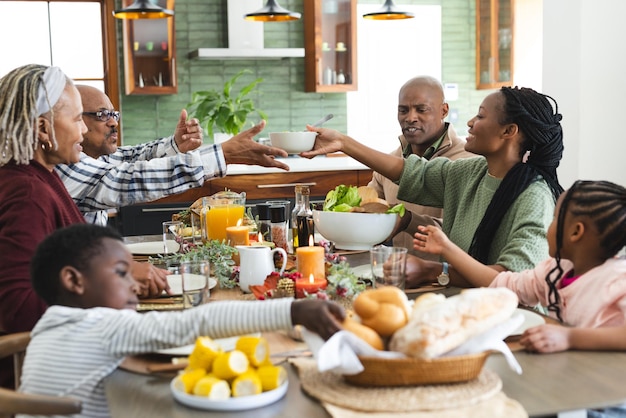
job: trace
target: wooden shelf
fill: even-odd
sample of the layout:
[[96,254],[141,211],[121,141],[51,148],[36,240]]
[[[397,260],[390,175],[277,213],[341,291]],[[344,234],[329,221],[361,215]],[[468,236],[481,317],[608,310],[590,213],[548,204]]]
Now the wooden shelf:
[[[176,57],[176,48],[174,24],[174,17],[160,19],[148,19],[124,20],[123,28],[124,50],[125,85],[127,95],[148,95],[177,94]],[[158,0],[158,5],[173,11],[175,0]],[[124,7],[129,6],[133,0],[123,0]]]
[[305,57],[305,92],[341,92],[356,91],[358,87],[357,67],[356,6],[357,0],[306,0],[304,5]]
[[513,79],[514,33],[514,15],[513,0],[476,0],[476,89],[492,89],[512,85]]

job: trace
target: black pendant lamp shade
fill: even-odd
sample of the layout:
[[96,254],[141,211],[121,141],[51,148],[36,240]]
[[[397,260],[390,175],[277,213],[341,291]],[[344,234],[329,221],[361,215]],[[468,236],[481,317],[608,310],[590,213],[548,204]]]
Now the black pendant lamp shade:
[[113,11],[113,16],[120,19],[157,19],[166,18],[174,16],[174,10],[165,9],[157,5],[152,3],[148,0],[135,0],[131,5],[125,8]]
[[300,19],[301,15],[300,13],[292,12],[280,6],[276,0],[268,0],[265,6],[255,12],[244,15],[244,20],[265,22],[276,21],[291,21]]
[[362,18],[373,20],[392,20],[407,19],[414,18],[414,14],[412,13],[399,10],[397,6],[396,7],[392,0],[385,0],[385,2],[381,9],[371,13],[364,14]]

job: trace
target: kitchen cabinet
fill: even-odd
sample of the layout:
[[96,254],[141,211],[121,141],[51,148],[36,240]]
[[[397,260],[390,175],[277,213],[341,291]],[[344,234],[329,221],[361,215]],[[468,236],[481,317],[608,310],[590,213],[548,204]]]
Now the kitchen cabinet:
[[476,89],[491,89],[511,85],[513,80],[514,20],[514,0],[476,0]]
[[358,86],[357,69],[356,0],[306,0],[304,4],[305,65],[305,92],[339,92],[356,91]]
[[363,170],[340,170],[309,172],[286,172],[276,173],[231,175],[206,182],[201,188],[195,188],[179,194],[165,197],[154,202],[155,203],[192,202],[201,197],[210,195],[228,189],[237,192],[246,192],[247,201],[256,200],[268,200],[291,199],[296,195],[294,189],[296,184],[309,185],[311,200],[323,200],[327,193],[338,185],[342,184],[360,186],[367,185],[372,178],[372,170],[365,169]]
[[[146,95],[177,94],[176,59],[174,17],[161,19],[137,19],[133,20],[127,19],[123,21],[124,62],[126,95]],[[173,11],[175,0],[158,0],[156,4]],[[124,7],[129,6],[133,0],[123,0]]]

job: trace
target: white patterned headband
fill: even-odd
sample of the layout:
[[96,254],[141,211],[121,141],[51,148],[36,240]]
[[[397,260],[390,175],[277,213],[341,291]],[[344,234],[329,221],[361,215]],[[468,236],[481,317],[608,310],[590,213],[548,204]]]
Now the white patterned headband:
[[37,115],[39,116],[44,114],[51,110],[51,109],[58,101],[64,89],[67,82],[67,78],[66,76],[59,67],[49,67],[44,73],[43,78],[43,82],[39,87],[37,99]]

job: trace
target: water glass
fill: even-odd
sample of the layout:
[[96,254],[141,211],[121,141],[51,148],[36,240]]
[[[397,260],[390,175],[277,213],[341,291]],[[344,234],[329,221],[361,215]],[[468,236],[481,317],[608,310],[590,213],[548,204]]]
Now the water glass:
[[162,222],[163,240],[163,254],[175,253],[180,251],[182,247],[183,235],[183,230],[184,224],[180,221],[166,221]]
[[207,259],[202,261],[184,261],[180,263],[179,269],[179,273],[181,277],[182,289],[183,305],[185,309],[198,306],[208,302],[210,294],[209,286],[210,270],[210,264]]
[[407,248],[401,247],[391,247],[383,245],[378,245],[370,248],[370,257],[373,283],[374,287],[385,286],[394,286],[404,290],[405,288],[406,277],[405,273],[406,269]]

